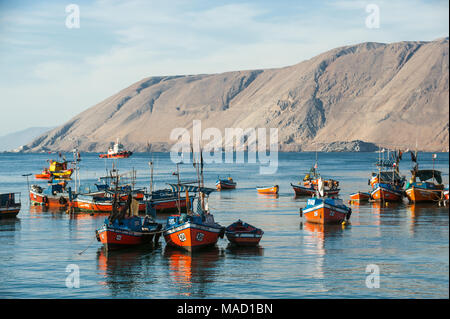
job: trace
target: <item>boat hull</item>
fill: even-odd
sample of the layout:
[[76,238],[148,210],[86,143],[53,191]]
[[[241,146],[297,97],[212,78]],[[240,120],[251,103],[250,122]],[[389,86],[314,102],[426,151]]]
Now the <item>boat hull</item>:
[[234,189],[236,188],[236,184],[237,183],[228,181],[221,180],[217,182],[216,183],[216,189],[219,190],[229,190]]
[[[113,204],[113,202],[111,201],[104,202],[90,201],[76,199],[71,203],[71,207],[78,209],[82,211],[93,212],[112,212]],[[119,206],[124,206],[126,202],[119,202]]]
[[15,218],[18,214],[20,211],[21,207],[20,203],[19,205],[17,205],[6,207],[0,207],[0,218]]
[[215,245],[217,243],[219,236],[221,232],[221,228],[213,227],[205,225],[202,225],[190,222],[185,223],[180,225],[169,229],[164,232],[163,235],[166,242],[169,246],[181,248],[186,250],[191,251],[206,247]]
[[40,205],[50,207],[64,207],[68,206],[69,202],[69,198],[68,194],[62,194],[54,196],[55,195],[48,195],[36,192],[32,190],[30,190],[30,202],[35,205]]
[[353,201],[368,201],[370,198],[370,193],[364,192],[359,192],[351,194],[350,195],[350,199]]
[[279,190],[279,187],[277,186],[272,186],[274,187],[258,188],[257,187],[257,192],[260,194],[272,194],[270,195],[278,194]]
[[160,236],[159,234],[151,233],[136,232],[127,230],[123,230],[105,227],[103,227],[97,231],[97,239],[103,244],[106,249],[118,249],[126,247],[131,247],[150,243],[153,239],[156,243],[158,241]]
[[258,245],[262,237],[262,234],[243,233],[225,232],[227,238],[232,244],[240,246],[254,246]]
[[401,191],[395,191],[382,186],[378,184],[379,185],[375,185],[375,187],[371,194],[372,199],[376,201],[394,202],[398,202],[402,200],[403,195]]
[[124,152],[123,152],[115,154],[100,154],[99,157],[102,158],[107,158],[111,159],[118,158],[126,158],[130,157],[133,153],[130,151],[126,151]]
[[[307,187],[299,185],[295,185],[291,184],[296,196],[302,196],[307,195],[311,196],[315,194],[316,194],[316,189],[312,187]],[[337,196],[340,190],[338,189],[334,189],[336,190],[324,190],[324,195],[327,196]]]
[[341,224],[347,217],[348,211],[342,208],[334,207],[334,206],[322,203],[316,206],[303,210],[303,215],[307,222],[321,224]]
[[[161,200],[157,200],[152,203],[156,211],[162,213],[166,213],[173,212],[178,210],[178,206],[177,205],[178,199],[169,199],[163,200],[165,199]],[[180,199],[180,208],[182,212],[186,210],[186,200],[187,199],[184,198]]]
[[439,201],[441,198],[441,194],[442,190],[437,190],[425,189],[417,187],[412,186],[405,191],[407,197],[410,202],[428,202]]

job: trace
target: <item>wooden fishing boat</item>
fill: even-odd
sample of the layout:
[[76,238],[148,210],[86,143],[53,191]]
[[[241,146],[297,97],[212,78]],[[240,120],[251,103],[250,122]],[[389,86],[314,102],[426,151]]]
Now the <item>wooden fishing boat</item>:
[[[294,190],[296,196],[301,196],[306,195],[311,196],[315,194],[317,190],[317,187],[312,187],[310,186],[308,187],[300,185],[295,185],[291,183],[291,185]],[[328,189],[324,189],[324,192],[325,196],[337,196],[340,190],[339,188],[326,188]]]
[[386,183],[376,183],[378,184],[374,184],[373,189],[371,192],[371,198],[376,201],[395,202],[402,201],[402,200],[404,193],[401,187],[392,184]]
[[[370,193],[372,199],[376,201],[397,202],[402,201],[404,194],[403,187],[405,183],[405,178],[399,174],[399,163],[402,157],[402,151],[391,152],[387,151],[387,159],[381,157],[375,164],[378,168],[378,173],[373,173],[368,183],[371,185],[372,189]],[[392,154],[390,159],[390,154]]]
[[106,218],[103,225],[98,229],[96,231],[97,240],[103,244],[106,249],[114,249],[134,246],[151,243],[153,241],[158,243],[161,232],[162,224],[154,222],[149,216],[142,217],[136,216],[132,216],[118,220],[118,218],[111,223],[110,218]]
[[41,205],[49,207],[67,207],[70,201],[71,191],[70,187],[66,190],[66,182],[61,183],[53,184],[48,185],[45,189],[38,185],[33,185],[30,187],[29,194],[31,204],[36,205]]
[[434,169],[434,161],[435,157],[433,155],[433,169],[419,170],[417,162],[417,155],[415,154],[411,157],[416,164],[411,171],[411,178],[406,187],[405,193],[409,201],[413,203],[422,202],[436,202],[442,199],[443,196],[444,186],[442,183],[442,179],[441,172]]
[[181,216],[170,216],[167,221],[167,225],[163,234],[167,245],[181,248],[190,251],[214,245],[217,243],[219,237],[223,238],[224,232],[224,227],[215,222],[213,215],[205,212],[200,215],[195,215],[181,214]]
[[110,216],[105,219],[104,223],[100,228],[96,230],[96,236],[98,241],[102,243],[107,250],[140,245],[150,243],[153,239],[155,243],[157,243],[161,234],[162,224],[155,222],[152,216],[148,215],[141,217],[138,216],[138,204],[137,200],[133,199],[131,193],[130,193],[124,206],[120,206],[119,195],[117,191],[113,198],[113,208]]
[[109,148],[107,153],[105,154],[100,154],[99,157],[102,158],[126,158],[130,157],[133,153],[134,152],[128,151],[123,149],[123,145],[119,143],[119,139],[117,139],[117,141],[114,145],[114,146]]
[[74,170],[72,168],[68,168],[68,162],[66,161],[58,162],[60,161],[50,160],[50,165],[48,169],[49,172],[51,173],[52,177],[59,178],[70,178]]
[[318,167],[317,158],[316,159],[315,165],[310,169],[309,173],[305,174],[303,180],[297,184],[291,184],[296,196],[302,196],[304,195],[311,196],[315,194],[318,188],[318,183],[320,179],[323,183],[324,189],[324,196],[337,196],[340,190],[339,187],[339,181],[332,179],[323,179],[318,171]]
[[[145,197],[145,201],[149,201],[155,210],[159,213],[169,213],[177,211],[179,206],[181,212],[186,212],[186,197],[180,195],[179,199],[176,192],[170,189],[162,189],[160,190],[156,190],[151,193]],[[192,201],[195,197],[195,195],[189,197]]]
[[340,224],[345,221],[350,219],[351,213],[351,208],[344,205],[342,199],[328,198],[324,198],[315,197],[308,199],[306,208],[302,209],[301,214],[305,217],[306,221],[313,223],[324,224]]
[[227,190],[234,189],[236,188],[236,184],[230,176],[228,179],[218,179],[216,182],[216,186],[217,190]]
[[41,179],[46,180],[52,179],[52,175],[48,169],[49,168],[44,168],[42,172],[39,174],[35,174],[35,178],[37,179]]
[[371,198],[371,194],[368,192],[364,192],[358,191],[358,192],[350,194],[350,200],[355,201],[360,201],[358,202],[367,201]]
[[[112,212],[113,208],[113,198],[100,195],[82,194],[78,194],[75,199],[71,203],[71,207],[72,207],[81,211],[92,212]],[[126,202],[122,201],[117,204],[120,206],[124,206]]]
[[261,194],[278,194],[279,190],[279,186],[278,185],[274,185],[274,186],[265,187],[257,186],[256,188],[258,193]]
[[244,246],[254,246],[258,245],[264,233],[262,230],[244,222],[239,219],[239,220],[226,227],[225,234],[230,242],[235,245]]
[[0,194],[0,218],[13,218],[17,216],[20,211],[21,207],[20,197],[20,193],[3,193],[5,194]]
[[[186,196],[187,213],[183,213],[179,210],[178,215],[170,216],[167,220],[163,235],[167,245],[191,251],[206,247],[213,246],[217,243],[218,239],[224,237],[225,228],[219,224],[215,222],[214,217],[209,211],[207,201],[208,195],[215,190],[203,187],[203,159],[201,156],[201,165],[195,165],[197,170],[198,180],[198,186],[193,186],[188,183],[180,183],[179,165],[177,163],[177,170],[178,184],[170,184],[173,190],[174,188],[179,196],[180,192],[185,192]],[[195,213],[190,207],[189,192],[198,193],[197,202],[197,209]]]
[[[413,182],[407,184],[405,192],[407,197],[410,202],[433,202],[441,200],[443,189],[444,191],[444,186],[442,182],[438,183],[429,182],[425,180],[420,181],[422,182]],[[425,172],[423,170],[416,173],[420,174]],[[435,174],[439,174],[440,177],[440,172],[436,171],[435,170]]]

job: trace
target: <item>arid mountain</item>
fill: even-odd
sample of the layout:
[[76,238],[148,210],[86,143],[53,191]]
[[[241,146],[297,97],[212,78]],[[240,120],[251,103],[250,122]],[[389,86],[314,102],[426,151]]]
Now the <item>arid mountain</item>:
[[280,150],[288,151],[324,149],[333,150],[332,144],[348,150],[345,145],[359,145],[354,141],[394,148],[415,148],[417,142],[418,150],[433,151],[448,150],[449,134],[449,37],[429,42],[365,43],[337,48],[295,65],[284,68],[229,72],[220,74],[149,77],[136,83],[88,109],[61,126],[39,137],[23,147],[23,151],[72,150],[77,140],[82,151],[104,151],[117,138],[130,149],[136,151],[145,151],[150,142],[152,150],[168,150],[175,141],[169,140],[172,129],[180,127],[192,130],[193,120],[201,120],[202,129],[212,127],[220,129],[223,135],[225,128],[278,128]]
[[31,127],[26,129],[14,132],[0,137],[0,152],[13,150],[19,147],[33,139],[40,136],[44,133],[49,131],[55,127]]

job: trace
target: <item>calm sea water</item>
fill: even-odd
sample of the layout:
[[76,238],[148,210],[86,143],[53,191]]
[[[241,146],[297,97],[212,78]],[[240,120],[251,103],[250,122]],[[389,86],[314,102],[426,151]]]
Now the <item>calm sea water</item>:
[[[236,249],[229,247],[226,237],[220,240],[214,248],[192,254],[167,248],[162,237],[159,245],[151,249],[135,249],[105,253],[94,237],[94,232],[103,222],[105,216],[92,216],[85,214],[70,215],[58,210],[48,210],[29,205],[27,194],[27,180],[22,174],[39,172],[46,164],[49,154],[0,154],[0,192],[21,192],[22,208],[16,220],[0,220],[0,298],[449,298],[449,209],[432,204],[425,205],[393,204],[384,207],[377,204],[352,205],[353,212],[350,226],[321,226],[305,223],[299,216],[299,208],[306,206],[306,198],[295,198],[290,183],[297,183],[310,168],[315,159],[315,153],[279,153],[278,172],[274,175],[260,175],[258,164],[212,164],[206,166],[205,181],[207,186],[213,187],[218,175],[225,177],[232,176],[238,185],[237,190],[210,194],[210,207],[216,221],[225,226],[240,219],[263,229],[265,233],[258,248],[252,249]],[[378,155],[374,153],[320,153],[318,165],[323,176],[339,180],[342,190],[340,196],[347,202],[350,193],[359,190],[368,190],[368,179]],[[175,167],[167,153],[153,153],[155,188],[164,188],[168,182],[175,182]],[[149,186],[149,154],[135,154],[130,158],[119,161],[120,172],[137,169],[137,186]],[[93,182],[111,166],[111,160],[99,159],[96,154],[82,154],[81,180]],[[69,264],[79,267],[80,288],[66,288],[66,278],[72,273],[65,270]],[[379,270],[379,288],[367,288],[367,265],[376,265]],[[449,153],[439,153],[434,167],[443,171],[444,183],[448,183]],[[280,184],[280,193],[278,197],[258,195],[254,186]],[[186,181],[195,177],[192,165],[181,165],[181,178]],[[419,158],[421,168],[432,168],[431,153],[420,153]],[[400,165],[402,173],[408,177],[411,164],[409,155],[405,155]],[[164,222],[168,215],[157,215],[158,220]],[[30,178],[30,184],[39,183]]]

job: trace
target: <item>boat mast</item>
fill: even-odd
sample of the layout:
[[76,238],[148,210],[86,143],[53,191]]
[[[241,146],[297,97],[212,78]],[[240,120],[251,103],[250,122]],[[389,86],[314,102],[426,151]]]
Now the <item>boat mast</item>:
[[153,161],[151,161],[147,164],[149,164],[151,172],[150,185],[150,194],[154,193],[153,192]]
[[180,205],[181,207],[180,200],[180,186],[181,188],[180,182],[179,167],[179,163],[176,164],[177,170],[177,174],[176,172],[177,178],[177,195],[178,197],[177,202],[177,206],[179,215],[181,215],[181,210]]

